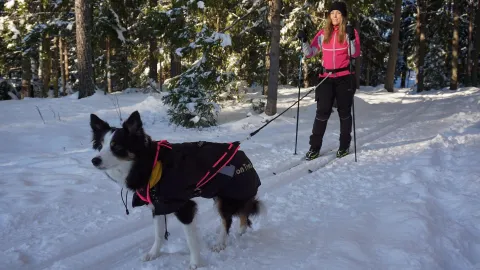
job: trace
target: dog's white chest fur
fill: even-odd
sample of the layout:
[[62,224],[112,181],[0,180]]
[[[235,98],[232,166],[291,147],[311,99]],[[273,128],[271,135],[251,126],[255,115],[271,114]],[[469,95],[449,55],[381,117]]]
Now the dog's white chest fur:
[[132,164],[132,162],[125,162],[125,163],[110,169],[105,170],[105,172],[111,179],[119,184],[119,185],[124,186],[126,185],[126,179],[130,171]]

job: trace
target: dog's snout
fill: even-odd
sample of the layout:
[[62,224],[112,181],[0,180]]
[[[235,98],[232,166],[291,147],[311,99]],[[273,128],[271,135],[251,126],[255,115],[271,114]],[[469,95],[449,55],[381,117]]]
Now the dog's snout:
[[92,164],[95,166],[99,166],[102,162],[101,158],[99,157],[94,157],[92,160]]

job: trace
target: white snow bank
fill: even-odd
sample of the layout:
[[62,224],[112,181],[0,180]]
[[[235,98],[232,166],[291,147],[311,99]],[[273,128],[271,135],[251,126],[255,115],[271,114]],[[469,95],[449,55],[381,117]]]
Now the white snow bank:
[[[238,220],[234,221],[227,248],[220,253],[213,253],[208,248],[213,245],[220,222],[210,200],[197,199],[201,213],[198,222],[203,245],[202,254],[206,264],[205,269],[478,269],[480,265],[480,171],[478,154],[480,150],[480,89],[465,88],[454,92],[433,91],[414,95],[405,88],[393,93],[368,89],[359,91],[355,97],[358,163],[354,161],[354,154],[330,162],[330,153],[288,172],[272,174],[306,153],[316,107],[311,96],[301,101],[297,155],[293,155],[296,123],[296,106],[240,146],[251,158],[262,179],[259,196],[268,208],[268,216],[253,220],[253,228],[246,235],[238,236]],[[249,104],[231,103],[221,111],[222,125],[199,131],[169,125],[165,109],[158,96],[137,93],[110,95],[97,94],[82,100],[70,97],[55,99],[36,99],[1,101],[0,108],[0,236],[3,249],[0,260],[4,269],[185,269],[188,265],[188,251],[181,227],[174,217],[169,217],[168,228],[171,234],[160,258],[150,262],[143,262],[139,259],[152,245],[151,213],[147,208],[131,209],[127,217],[120,198],[120,188],[93,167],[90,161],[94,154],[90,144],[89,115],[93,112],[117,127],[120,123],[118,112],[114,104],[118,102],[123,120],[134,110],[140,111],[146,130],[155,139],[166,139],[173,142],[202,140],[229,141],[243,139],[272,116],[254,114],[248,117]],[[335,109],[329,121],[321,154],[338,147],[338,117]],[[297,88],[284,87],[279,92],[279,113],[297,99]],[[306,167],[313,164],[328,164],[310,175]],[[45,121],[44,125],[38,112],[37,106]]]

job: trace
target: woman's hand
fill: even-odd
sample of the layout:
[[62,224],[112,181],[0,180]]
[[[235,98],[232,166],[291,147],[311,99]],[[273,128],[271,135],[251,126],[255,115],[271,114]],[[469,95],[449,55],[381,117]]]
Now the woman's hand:
[[307,40],[307,36],[304,30],[300,30],[297,35],[298,39],[299,39],[304,43],[305,43],[309,40]]

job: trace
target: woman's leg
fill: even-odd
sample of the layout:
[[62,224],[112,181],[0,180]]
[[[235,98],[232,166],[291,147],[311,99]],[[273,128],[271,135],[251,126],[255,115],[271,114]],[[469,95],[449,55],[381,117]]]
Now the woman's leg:
[[324,83],[320,85],[318,89],[316,89],[317,103],[316,115],[315,118],[312,131],[309,142],[311,147],[310,149],[318,155],[318,153],[322,145],[323,139],[327,125],[327,123],[332,111],[332,107],[335,96],[332,85],[330,79],[326,79]]
[[352,89],[351,75],[337,79],[335,86],[335,91],[338,108],[338,113],[340,121],[340,145],[339,150],[345,151],[349,149],[350,144],[351,140],[352,124],[352,115],[351,111],[353,100],[354,95],[356,91],[355,84]]

